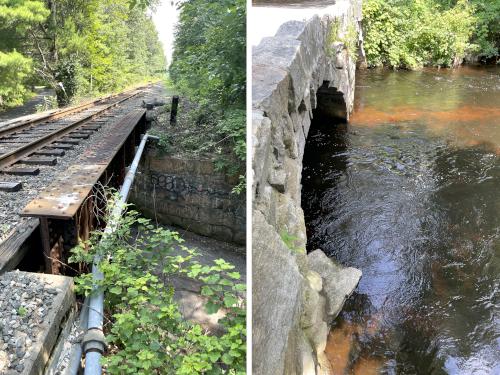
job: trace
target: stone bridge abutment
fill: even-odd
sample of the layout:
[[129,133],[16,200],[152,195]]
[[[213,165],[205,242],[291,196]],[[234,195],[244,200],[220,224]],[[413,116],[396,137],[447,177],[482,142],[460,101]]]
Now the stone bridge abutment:
[[[314,17],[307,21],[289,21],[281,26],[275,36],[266,38],[253,50],[253,211],[253,373],[258,374],[319,374],[327,371],[328,362],[324,354],[330,324],[340,310],[346,297],[353,291],[361,275],[359,270],[338,266],[319,250],[306,254],[306,232],[301,202],[301,178],[304,149],[313,116],[324,116],[347,121],[353,105],[356,51],[349,51],[348,46],[358,45],[359,21],[361,14],[361,3],[356,1],[338,1],[335,14]],[[348,37],[357,39],[349,42]]]

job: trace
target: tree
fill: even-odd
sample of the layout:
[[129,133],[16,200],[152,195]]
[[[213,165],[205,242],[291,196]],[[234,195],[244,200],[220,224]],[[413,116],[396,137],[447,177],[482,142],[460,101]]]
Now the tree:
[[180,4],[180,16],[175,36],[174,51],[169,71],[171,79],[178,88],[188,96],[197,101],[200,106],[195,123],[202,123],[221,139],[217,143],[218,147],[224,148],[224,156],[217,160],[216,169],[225,170],[227,174],[239,176],[240,184],[233,190],[238,193],[244,190],[245,181],[244,176],[246,152],[246,119],[245,110],[246,88],[246,2],[242,0],[186,0]]
[[34,24],[44,21],[49,14],[42,1],[14,0],[0,0],[0,109],[11,106],[21,104],[29,95],[26,85],[32,71],[32,58],[28,55],[23,55],[20,51],[24,51],[24,41],[22,36],[29,31]]
[[498,57],[500,45],[500,1],[496,0],[470,0],[474,7],[477,20],[477,26],[474,31],[472,42],[477,45],[476,52],[479,57],[487,59],[494,57]]
[[[130,84],[160,75],[165,70],[165,57],[154,26],[144,7],[137,6],[133,7],[130,0],[47,0],[43,1],[13,0],[0,0],[0,52],[11,53],[15,50],[30,61],[21,60],[19,55],[7,60],[6,56],[2,55],[1,69],[5,72],[10,72],[14,69],[20,73],[15,78],[16,88],[2,89],[3,101],[12,105],[21,103],[28,92],[26,85],[28,80],[35,81],[55,88],[59,105],[68,104],[76,96],[92,96],[102,93],[121,89]],[[16,97],[5,99],[5,93]]]
[[174,83],[190,95],[202,100],[210,99],[223,106],[244,103],[246,86],[246,21],[245,8],[246,2],[242,0],[212,0],[208,1],[194,0],[189,0],[182,3],[179,22],[177,28],[172,61],[170,68],[170,75]]

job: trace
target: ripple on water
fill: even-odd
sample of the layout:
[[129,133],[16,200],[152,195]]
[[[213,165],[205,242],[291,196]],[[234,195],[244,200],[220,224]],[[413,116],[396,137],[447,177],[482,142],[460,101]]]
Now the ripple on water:
[[343,264],[360,268],[363,276],[354,296],[349,300],[330,333],[326,353],[333,366],[333,373],[456,374],[500,374],[500,214],[500,130],[499,67],[484,70],[466,69],[455,71],[391,72],[361,72],[358,78],[355,112],[349,125],[313,124],[306,146],[303,175],[303,202],[310,249],[320,248]]

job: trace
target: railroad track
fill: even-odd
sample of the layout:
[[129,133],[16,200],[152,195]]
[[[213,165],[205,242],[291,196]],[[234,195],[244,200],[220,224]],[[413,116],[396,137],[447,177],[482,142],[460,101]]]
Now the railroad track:
[[[82,140],[88,138],[109,120],[107,113],[110,109],[138,95],[141,91],[139,89],[111,96],[78,106],[60,110],[41,117],[18,121],[13,121],[0,128],[0,173],[15,175],[35,175],[39,173],[38,165],[55,165],[58,157],[63,156],[67,150],[71,149]],[[18,191],[22,187],[20,183],[0,181],[0,191]]]

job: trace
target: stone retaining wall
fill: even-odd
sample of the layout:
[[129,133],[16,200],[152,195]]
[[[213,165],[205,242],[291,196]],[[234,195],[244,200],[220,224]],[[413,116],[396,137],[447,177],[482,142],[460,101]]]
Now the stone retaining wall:
[[143,159],[136,177],[130,200],[142,212],[150,218],[156,219],[165,224],[173,224],[202,235],[221,240],[241,244],[245,243],[246,224],[245,217],[245,196],[232,194],[231,191],[236,182],[223,174],[215,171],[212,160],[199,160],[160,155],[154,150],[149,150]]
[[318,250],[306,255],[306,232],[301,204],[301,177],[303,153],[314,109],[324,115],[347,119],[352,109],[354,96],[355,62],[352,58],[358,51],[347,51],[343,40],[349,28],[358,30],[361,11],[361,1],[338,0],[332,13],[305,21],[290,21],[282,25],[274,37],[264,38],[253,52],[253,193],[253,374],[319,374],[328,371],[329,364],[324,354],[329,326],[340,310],[346,298],[355,288],[362,274],[358,269],[340,267]]

